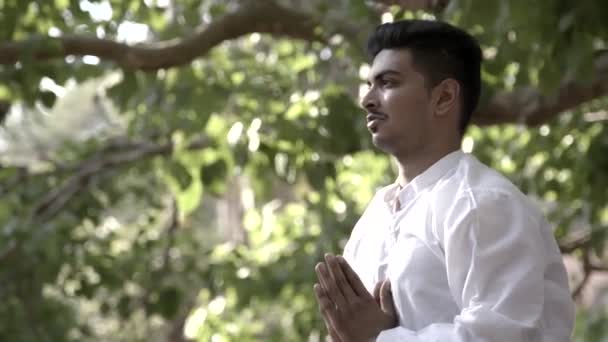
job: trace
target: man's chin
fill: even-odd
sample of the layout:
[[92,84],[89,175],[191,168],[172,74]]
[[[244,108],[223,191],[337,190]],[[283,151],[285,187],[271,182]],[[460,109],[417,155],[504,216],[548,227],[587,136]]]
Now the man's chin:
[[390,142],[386,138],[379,134],[375,133],[373,134],[372,135],[372,143],[379,149],[385,152],[390,153]]

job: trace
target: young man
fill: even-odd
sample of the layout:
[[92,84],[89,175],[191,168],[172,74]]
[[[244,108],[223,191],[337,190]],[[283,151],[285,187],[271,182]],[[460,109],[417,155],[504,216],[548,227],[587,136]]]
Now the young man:
[[412,20],[380,25],[369,39],[368,48],[373,60],[368,83],[370,88],[360,103],[367,113],[367,125],[375,145],[396,158],[401,168],[396,182],[379,190],[354,228],[342,256],[327,255],[316,267],[319,283],[313,287],[331,338],[341,342],[364,341],[452,342],[495,341],[521,342],[526,341],[561,342],[569,341],[574,319],[574,310],[568,287],[567,275],[551,228],[537,208],[507,179],[460,150],[461,138],[479,99],[481,51],[476,40],[462,30],[441,22]]

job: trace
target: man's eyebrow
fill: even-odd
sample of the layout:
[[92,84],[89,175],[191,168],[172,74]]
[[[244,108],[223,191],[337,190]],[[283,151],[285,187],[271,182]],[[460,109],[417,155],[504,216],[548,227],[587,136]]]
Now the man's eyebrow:
[[[373,80],[377,80],[387,75],[393,75],[400,76],[401,74],[400,72],[395,70],[389,69],[378,72],[374,77],[373,75]],[[369,79],[368,80],[369,82]]]

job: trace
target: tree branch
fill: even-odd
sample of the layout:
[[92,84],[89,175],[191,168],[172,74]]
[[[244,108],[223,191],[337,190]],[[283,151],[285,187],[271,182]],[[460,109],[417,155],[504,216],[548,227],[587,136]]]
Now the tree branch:
[[31,53],[36,61],[64,57],[68,55],[91,55],[118,63],[121,67],[129,69],[152,70],[187,64],[196,58],[204,55],[221,42],[256,32],[287,36],[312,41],[325,41],[315,30],[317,23],[311,16],[282,7],[271,1],[265,0],[248,1],[235,12],[227,14],[207,25],[201,25],[195,30],[195,34],[190,37],[132,46],[106,39],[78,36],[65,36],[56,38],[40,37],[17,42],[0,43],[0,64],[13,64],[24,59],[27,53]]
[[172,196],[170,202],[170,214],[166,230],[167,234],[167,241],[166,246],[163,253],[163,261],[161,274],[168,274],[170,271],[170,264],[171,250],[174,246],[175,238],[175,234],[180,225],[179,212],[177,204],[177,200]]
[[[25,59],[30,53],[35,60],[45,60],[73,55],[77,56],[92,55],[104,60],[114,61],[124,68],[129,69],[154,70],[187,64],[196,58],[204,55],[223,41],[234,39],[247,34],[257,32],[283,36],[310,41],[325,41],[324,37],[315,31],[319,23],[311,15],[283,7],[270,0],[256,0],[254,1],[243,1],[244,5],[234,12],[227,14],[207,25],[200,25],[191,37],[174,39],[160,42],[141,44],[133,46],[107,39],[74,35],[68,35],[61,37],[33,37],[24,41],[0,43],[0,64],[9,65]],[[442,11],[450,0],[374,0],[378,5],[396,5],[409,10]]]
[[[158,144],[147,142],[132,145],[132,149],[120,152],[114,152],[108,156],[104,153],[98,154],[80,163],[75,174],[69,178],[58,187],[52,190],[40,200],[38,204],[34,207],[33,216],[34,221],[45,221],[55,216],[67,203],[76,193],[87,186],[93,176],[105,170],[125,165],[143,159],[159,155],[168,155],[172,153],[174,147],[172,143],[162,144]],[[209,147],[212,143],[206,138],[202,138],[192,142],[186,146],[186,149],[193,150]]]
[[[309,14],[282,7],[270,0],[247,1],[236,11],[225,15],[209,24],[199,26],[193,36],[165,41],[132,46],[110,40],[91,37],[75,36],[32,38],[24,41],[0,43],[0,64],[13,64],[26,58],[27,53],[32,53],[35,60],[42,60],[63,57],[69,55],[93,55],[105,60],[114,61],[124,68],[130,69],[153,70],[187,64],[196,58],[204,55],[221,42],[255,32],[267,33],[312,41],[324,41],[323,37],[314,31],[319,23]],[[594,99],[608,94],[608,52],[595,59],[595,78],[588,83],[583,84],[572,81],[564,82],[554,95],[546,96],[534,87],[523,87],[510,92],[505,91],[496,93],[486,102],[480,104],[472,119],[473,123],[481,126],[508,123],[520,123],[533,126],[547,122],[562,112]],[[378,5],[397,5],[409,10],[441,11],[449,4],[450,0],[373,0]]]
[[442,11],[446,8],[450,1],[451,0],[375,0],[375,2],[387,6],[396,5],[404,9],[409,10],[420,10],[437,13]]
[[569,254],[578,249],[581,248],[587,247],[591,241],[592,234],[588,233],[583,233],[571,238],[566,241],[560,241],[559,246],[560,250],[562,254]]
[[587,84],[570,81],[563,82],[555,94],[551,96],[544,96],[538,89],[531,87],[525,87],[509,92],[497,92],[487,103],[482,103],[473,116],[472,121],[479,126],[508,123],[520,123],[532,126],[539,125],[549,121],[562,112],[576,107],[581,104],[608,94],[608,53],[604,53],[595,59],[594,72],[595,77]]
[[[143,159],[161,155],[169,155],[173,153],[174,147],[173,143],[159,144],[151,142],[129,143],[123,140],[120,144],[116,143],[110,144],[111,148],[107,147],[101,150],[90,158],[74,166],[65,166],[62,171],[72,171],[76,172],[60,185],[49,192],[35,205],[30,218],[30,224],[35,225],[51,219],[60,212],[69,201],[80,191],[88,186],[94,176],[108,170],[126,165]],[[16,255],[17,251],[21,249],[21,242],[9,243],[9,247],[0,252],[0,263]],[[209,147],[213,144],[206,136],[188,143],[185,147],[186,150],[197,150]],[[118,150],[121,145],[124,150]]]
[[608,265],[602,265],[591,263],[590,262],[589,268],[591,271],[608,272]]
[[583,278],[572,292],[571,294],[573,299],[578,299],[581,294],[581,293],[588,281],[592,272],[590,268],[590,260],[589,252],[585,251],[583,255]]

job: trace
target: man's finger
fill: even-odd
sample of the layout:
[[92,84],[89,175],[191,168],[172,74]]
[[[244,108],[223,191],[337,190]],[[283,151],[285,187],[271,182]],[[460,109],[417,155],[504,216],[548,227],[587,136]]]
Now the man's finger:
[[386,279],[382,284],[380,291],[380,306],[383,311],[393,317],[396,317],[396,312],[393,299],[390,280]]
[[346,277],[348,280],[352,288],[358,296],[369,296],[369,293],[362,282],[359,277],[350,266],[346,260],[342,256],[338,256],[338,260]]
[[315,270],[319,279],[323,286],[324,293],[329,297],[328,299],[333,302],[336,306],[341,307],[345,307],[347,303],[345,299],[334,280],[330,275],[326,265],[324,262],[316,264]]
[[321,284],[315,284],[313,288],[315,293],[316,298],[319,305],[320,310],[323,314],[328,313],[333,310],[335,310],[335,306],[333,302],[329,299],[325,292],[320,285]]
[[381,302],[380,301],[380,290],[383,283],[384,282],[380,281],[376,283],[376,284],[373,291],[373,296],[377,304],[380,306]]
[[342,342],[341,338],[338,335],[334,326],[333,318],[333,312],[335,312],[335,305],[329,299],[324,292],[323,287],[317,283],[313,287],[315,294],[322,316],[325,325],[327,330],[328,334],[332,341]]
[[[330,286],[324,276],[323,277],[320,271],[321,265],[323,263],[318,263],[315,267],[315,272],[317,275],[318,280],[322,290],[324,291],[328,291],[329,286]],[[334,302],[333,304],[336,305],[338,305]],[[330,301],[333,299],[329,298]]]
[[322,289],[327,290],[328,286],[329,286],[326,282],[325,278],[321,275],[320,270],[319,272],[322,263],[317,263],[315,266],[315,272],[319,281],[320,286],[321,284]]
[[326,264],[328,267],[329,272],[331,276],[334,280],[340,292],[347,302],[353,302],[357,296],[346,277],[339,263],[338,259],[334,256],[330,254],[326,254],[325,257]]
[[328,331],[329,337],[330,335],[331,342],[342,342],[342,340],[334,329],[329,329]]

